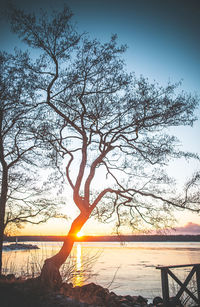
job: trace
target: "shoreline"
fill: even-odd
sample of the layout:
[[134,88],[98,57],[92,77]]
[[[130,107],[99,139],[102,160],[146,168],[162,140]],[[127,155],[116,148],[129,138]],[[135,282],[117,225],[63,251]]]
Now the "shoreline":
[[77,286],[73,287],[72,283],[63,283],[59,289],[55,290],[50,290],[42,288],[38,278],[28,279],[17,278],[12,274],[0,276],[0,287],[1,307],[11,307],[15,306],[28,307],[78,307],[116,307],[157,306],[154,305],[156,301],[161,303],[162,299],[158,297],[153,299],[154,303],[148,302],[148,300],[142,296],[118,295],[99,285],[91,283],[81,286]]

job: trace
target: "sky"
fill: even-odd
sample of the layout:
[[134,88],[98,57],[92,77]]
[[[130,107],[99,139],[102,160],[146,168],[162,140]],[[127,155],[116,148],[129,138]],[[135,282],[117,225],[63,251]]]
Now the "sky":
[[[128,44],[128,49],[125,56],[128,71],[134,71],[138,76],[143,75],[152,81],[156,80],[162,85],[166,85],[167,81],[177,82],[182,80],[182,89],[194,93],[200,94],[200,0],[194,0],[94,0],[70,0],[66,1],[60,0],[36,0],[32,1],[24,0],[13,0],[14,4],[26,10],[33,10],[37,12],[40,7],[50,10],[58,7],[62,7],[64,3],[69,5],[74,14],[74,19],[80,32],[86,31],[93,38],[95,37],[103,41],[108,40],[112,34],[117,34],[119,43]],[[183,145],[183,149],[192,151],[200,154],[200,119],[192,127],[182,127],[178,128],[173,131],[179,138]],[[8,50],[10,53],[18,42],[16,37],[10,33],[9,27],[5,16],[5,11],[7,4],[7,0],[1,0],[0,9],[0,39],[1,49]],[[187,163],[181,160],[180,162],[172,162],[169,167],[169,173],[175,176],[178,180],[183,181],[189,177],[193,171],[200,169],[199,162],[195,162]],[[181,228],[182,233],[184,227],[188,228],[191,222],[195,225],[200,225],[200,217],[196,214],[187,214],[178,215],[178,222],[177,227]],[[110,231],[110,226],[106,225],[100,227],[102,233],[98,230],[94,231],[94,225],[89,222],[83,230],[89,234],[101,234]],[[49,222],[48,225],[36,229],[32,226],[24,228],[24,233],[32,231],[38,234],[44,233],[46,229],[50,229],[53,224]],[[58,234],[66,234],[65,222],[53,223],[58,225],[52,228],[57,229]],[[200,118],[200,108],[196,114]]]

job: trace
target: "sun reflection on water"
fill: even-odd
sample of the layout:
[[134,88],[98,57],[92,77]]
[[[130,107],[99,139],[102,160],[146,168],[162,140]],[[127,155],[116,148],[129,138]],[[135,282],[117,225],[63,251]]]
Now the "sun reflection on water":
[[73,282],[74,286],[82,286],[84,281],[83,271],[82,254],[82,249],[81,244],[77,244],[76,249],[76,271],[74,275],[74,279]]
[[82,256],[81,253],[82,255],[81,246],[80,244],[77,244],[76,251],[76,267],[77,271],[80,271],[81,269],[82,263],[81,259],[82,261],[81,256]]

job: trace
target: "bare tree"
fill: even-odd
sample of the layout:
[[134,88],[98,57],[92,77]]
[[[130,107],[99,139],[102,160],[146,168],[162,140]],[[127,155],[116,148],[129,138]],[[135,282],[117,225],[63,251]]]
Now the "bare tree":
[[39,167],[42,161],[38,156],[41,151],[41,145],[36,137],[34,133],[37,122],[38,115],[36,111],[36,103],[34,103],[34,97],[32,89],[30,77],[26,69],[27,53],[16,52],[14,56],[4,53],[0,53],[0,154],[0,183],[1,187],[0,194],[0,273],[2,262],[2,247],[4,234],[21,227],[26,223],[38,224],[45,222],[52,217],[64,217],[64,215],[58,213],[58,203],[53,199],[49,200],[47,196],[47,191],[51,188],[47,185],[44,185],[39,178]]
[[[15,196],[10,197],[9,194],[6,203],[6,208],[4,222],[4,234],[7,236],[15,234],[19,230],[23,228],[27,224],[31,224],[36,225],[41,224],[47,222],[51,218],[60,218],[67,219],[66,215],[60,212],[62,203],[60,198],[57,202],[54,198],[50,199],[50,197],[44,196],[48,193],[44,186],[39,192],[35,186],[35,181],[33,186],[27,185],[23,186],[23,191],[25,187],[25,191],[20,199],[19,197],[20,191],[13,193]],[[18,187],[22,186],[21,178],[18,182]],[[9,188],[8,192],[10,193],[13,186],[9,184]],[[16,193],[18,196],[16,198]],[[26,176],[27,179],[27,173]]]
[[[192,125],[195,119],[194,112],[198,104],[198,98],[186,93],[178,91],[178,84],[168,84],[165,88],[155,83],[151,84],[148,80],[142,77],[138,78],[126,72],[122,56],[127,46],[117,46],[116,36],[112,36],[110,41],[104,44],[94,40],[90,40],[85,36],[79,37],[72,27],[70,11],[66,8],[61,12],[50,17],[46,14],[41,15],[39,20],[32,15],[28,15],[19,10],[15,10],[12,16],[12,28],[30,48],[39,48],[40,56],[36,62],[29,65],[30,70],[34,77],[35,89],[42,93],[38,104],[46,118],[51,118],[51,124],[47,120],[38,131],[38,137],[54,151],[53,158],[57,165],[65,164],[66,179],[73,192],[73,200],[80,213],[73,222],[60,251],[54,256],[46,260],[41,273],[41,280],[50,285],[61,282],[59,270],[71,251],[76,235],[91,215],[95,215],[104,221],[116,214],[118,227],[125,222],[134,227],[144,223],[160,227],[170,220],[173,209],[186,209],[199,213],[199,197],[195,190],[195,186],[199,180],[199,173],[186,186],[184,194],[176,195],[171,185],[171,181],[164,172],[164,167],[170,159],[183,157],[188,158],[198,158],[195,154],[179,151],[178,140],[168,132],[168,128],[183,125]],[[98,181],[104,181],[100,188],[94,185],[96,176]],[[103,171],[104,179],[99,178]]]

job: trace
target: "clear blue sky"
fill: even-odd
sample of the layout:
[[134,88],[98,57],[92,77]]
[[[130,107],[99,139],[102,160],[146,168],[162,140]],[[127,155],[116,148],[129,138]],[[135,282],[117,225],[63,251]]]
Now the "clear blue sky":
[[[162,82],[166,82],[170,79],[174,81],[184,79],[184,87],[193,91],[199,91],[200,77],[200,0],[194,0],[113,0],[70,0],[66,1],[60,0],[15,0],[12,2],[26,9],[37,9],[41,7],[49,10],[53,8],[61,7],[63,3],[68,3],[74,13],[74,18],[80,31],[86,31],[92,36],[104,40],[108,39],[112,33],[117,33],[119,37],[119,42],[126,43],[129,47],[127,54],[127,62],[129,70],[133,70],[138,74],[143,74],[148,77]],[[6,23],[1,19],[5,16],[4,12],[1,17],[0,32],[0,36],[1,46],[12,48],[16,41],[9,35]],[[2,13],[6,6],[7,0],[1,0],[0,8]]]
[[[119,43],[125,43],[129,47],[125,57],[128,71],[134,71],[138,75],[142,74],[151,80],[155,80],[165,85],[170,79],[173,82],[183,80],[182,89],[200,94],[200,0],[106,0],[37,0],[32,1],[24,0],[14,0],[13,3],[22,8],[30,10],[37,10],[41,7],[49,10],[60,7],[65,3],[72,9],[77,27],[81,32],[86,31],[91,37],[95,37],[103,41],[108,40],[111,34],[118,33]],[[186,127],[180,128],[175,131],[183,143],[185,149],[194,151],[200,154],[200,121],[197,121],[193,128]],[[4,11],[6,7],[7,0],[1,0],[0,8],[1,12],[0,31],[0,35],[1,49],[11,51],[17,43],[17,39],[9,32],[9,28],[6,20]],[[174,168],[181,175],[189,174],[191,169],[195,170],[199,166],[196,162],[191,167],[186,165],[178,164]],[[200,119],[200,111],[198,110],[197,114]]]
[[[13,0],[12,2],[18,6],[27,10],[33,10],[37,11],[40,7],[49,10],[61,7],[64,3],[68,4],[74,14],[74,19],[80,32],[87,31],[91,37],[95,37],[104,41],[108,39],[114,33],[118,34],[119,43],[124,43],[128,45],[128,50],[126,56],[127,70],[134,71],[138,75],[142,74],[151,80],[155,80],[165,85],[169,80],[175,82],[183,80],[182,89],[200,94],[200,0],[98,0],[33,0]],[[1,48],[11,51],[18,42],[15,36],[10,34],[4,11],[9,0],[1,0],[0,5],[0,36]],[[195,129],[189,130],[183,129],[183,138],[180,132],[181,139],[185,138],[186,146],[192,146],[192,150],[200,152],[200,141],[198,137],[200,133],[200,122],[195,124]],[[186,141],[189,132],[190,142]],[[200,111],[198,115],[200,118]]]

